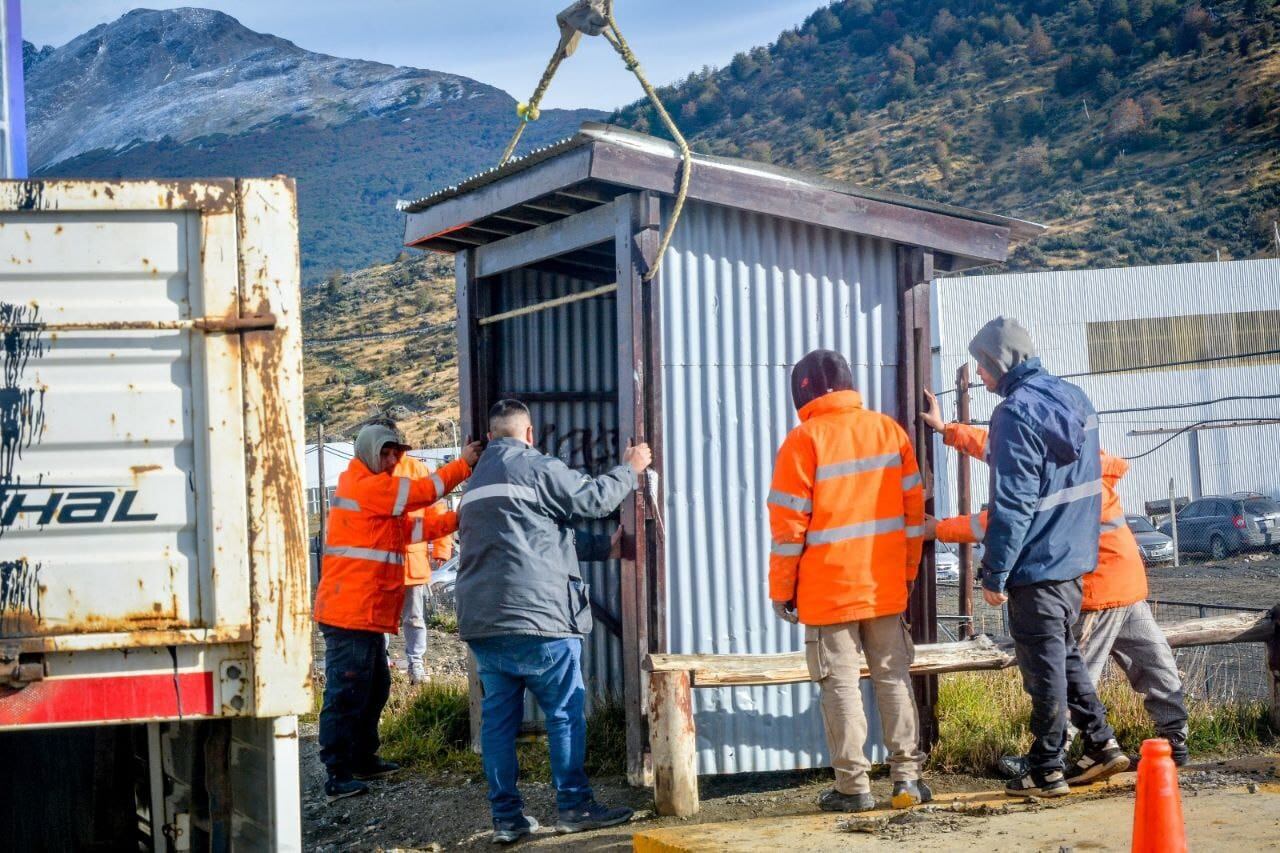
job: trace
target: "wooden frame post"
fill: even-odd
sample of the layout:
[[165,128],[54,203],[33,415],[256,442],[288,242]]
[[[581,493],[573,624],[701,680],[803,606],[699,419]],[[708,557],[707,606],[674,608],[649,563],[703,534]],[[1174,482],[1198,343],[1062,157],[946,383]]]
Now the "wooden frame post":
[[[926,513],[934,514],[933,443],[929,429],[921,422],[919,415],[925,389],[930,389],[932,359],[930,309],[930,283],[933,277],[933,252],[918,247],[898,246],[899,318],[899,342],[898,399],[899,419],[914,444],[926,495]],[[926,542],[921,566],[909,600],[907,613],[913,640],[917,645],[935,643],[937,639],[937,617],[935,555],[933,543]],[[935,712],[938,680],[933,675],[913,678],[920,719],[921,747],[927,749],[937,742],[937,724]]]
[[[959,570],[958,615],[966,618],[961,620],[959,625],[960,639],[966,639],[974,634],[973,617],[974,549],[972,544],[964,543],[959,546]],[[957,462],[957,511],[960,516],[972,515],[971,470],[972,462],[967,454],[959,454]],[[959,422],[965,424],[970,423],[970,374],[968,362],[959,367],[956,374],[957,416]]]
[[[619,196],[615,201],[615,257],[617,280],[619,447],[647,441],[655,427],[651,398],[653,381],[648,331],[654,319],[648,316],[652,303],[643,277],[655,259],[660,218],[659,200],[647,191]],[[638,489],[621,506],[621,520],[625,540],[631,546],[622,559],[621,593],[623,660],[623,698],[626,721],[627,773],[629,783],[640,788],[652,785],[652,760],[646,761],[646,675],[641,668],[642,659],[650,650],[651,513],[646,498],[647,482],[642,478]],[[660,457],[654,455],[654,468],[660,469]]]
[[1273,622],[1273,635],[1267,644],[1267,658],[1271,684],[1271,701],[1270,718],[1273,729],[1280,730],[1280,604],[1271,609],[1270,615]]
[[692,708],[691,676],[688,670],[660,671],[650,673],[649,727],[654,767],[654,793],[657,814],[664,816],[690,817],[699,811],[699,797],[696,762],[696,731]]

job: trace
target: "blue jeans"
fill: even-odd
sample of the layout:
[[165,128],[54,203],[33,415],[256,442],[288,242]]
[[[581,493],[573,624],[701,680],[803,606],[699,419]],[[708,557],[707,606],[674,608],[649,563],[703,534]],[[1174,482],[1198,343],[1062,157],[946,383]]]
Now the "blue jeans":
[[586,725],[584,705],[585,692],[580,663],[582,638],[552,639],[526,635],[511,635],[473,641],[469,644],[476,657],[483,690],[481,740],[492,815],[495,820],[512,820],[523,813],[523,801],[517,786],[519,769],[515,745],[523,717],[525,688],[533,694],[545,715],[552,774],[557,791],[557,806],[562,811],[576,809],[592,801],[592,792],[584,769]]
[[320,629],[325,641],[325,684],[323,704],[319,717],[320,758],[331,779],[350,779],[352,774],[371,764],[379,746],[378,724],[381,713],[388,700],[391,682],[387,659],[385,636],[380,633],[347,629],[321,624]]

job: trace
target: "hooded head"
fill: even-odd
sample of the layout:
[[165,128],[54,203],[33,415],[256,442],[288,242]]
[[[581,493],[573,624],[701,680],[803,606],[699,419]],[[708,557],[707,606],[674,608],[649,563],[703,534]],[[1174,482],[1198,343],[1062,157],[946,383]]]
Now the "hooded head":
[[374,474],[383,473],[382,450],[389,445],[403,451],[409,450],[410,446],[405,443],[402,435],[398,430],[383,423],[374,423],[361,427],[355,442],[355,456]]
[[981,367],[997,383],[1008,372],[1036,355],[1035,349],[1030,334],[1015,318],[998,317],[982,327],[969,344],[969,351]]
[[791,386],[793,402],[797,410],[803,409],[805,405],[826,394],[838,391],[853,390],[853,377],[847,360],[839,353],[829,350],[816,350],[807,354],[796,364],[791,377]]

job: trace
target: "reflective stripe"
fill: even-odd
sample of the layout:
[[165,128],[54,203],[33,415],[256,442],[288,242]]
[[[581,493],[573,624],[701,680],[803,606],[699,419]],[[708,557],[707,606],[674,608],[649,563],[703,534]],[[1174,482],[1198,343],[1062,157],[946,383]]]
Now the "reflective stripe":
[[401,553],[351,546],[327,546],[324,553],[328,556],[336,556],[347,557],[397,565],[403,565],[403,557]]
[[781,543],[774,541],[771,546],[771,554],[779,556],[785,556],[790,557],[802,555],[804,547],[803,543]]
[[442,497],[446,494],[447,490],[443,481],[437,474],[433,473],[431,479],[435,487],[437,498]]
[[402,477],[397,477],[398,485],[397,497],[392,512],[392,516],[399,516],[403,514],[409,497],[411,482],[408,478]]
[[1102,481],[1100,479],[1091,482],[1066,488],[1040,499],[1036,507],[1036,511],[1045,511],[1075,501],[1101,494],[1102,490]]
[[464,495],[460,505],[461,508],[475,501],[497,498],[520,499],[537,503],[537,493],[531,488],[526,486],[507,484],[494,484],[468,490]]
[[924,536],[925,528],[922,526],[907,526],[905,529],[906,536],[910,537],[919,538]]
[[900,463],[900,456],[896,452],[882,455],[817,466],[815,480],[822,481],[827,479],[891,467]]
[[903,477],[902,482],[902,488],[904,492],[921,485],[922,483],[922,476],[918,473]]
[[343,497],[335,496],[330,501],[332,508],[342,509],[347,511],[358,512],[362,511],[359,503],[352,499]]
[[1099,427],[1099,418],[1095,415],[1091,415],[1086,417],[1085,427],[1086,431],[1093,430],[1097,430]]
[[1106,532],[1120,529],[1126,526],[1127,522],[1125,517],[1122,515],[1114,519],[1102,522],[1101,527],[1101,532]]
[[800,512],[811,512],[813,507],[812,500],[796,496],[777,490],[771,490],[768,497],[768,504],[775,505],[780,507],[794,510]]
[[969,517],[970,532],[977,541],[982,541],[985,536],[985,529],[980,514],[971,514]]
[[418,543],[424,541],[424,519],[421,517],[416,517],[414,520],[411,537],[411,542]]
[[880,519],[837,528],[809,532],[806,537],[806,544],[812,545],[831,544],[842,541],[873,536],[879,534],[903,530],[905,526],[905,520],[899,516],[895,518]]

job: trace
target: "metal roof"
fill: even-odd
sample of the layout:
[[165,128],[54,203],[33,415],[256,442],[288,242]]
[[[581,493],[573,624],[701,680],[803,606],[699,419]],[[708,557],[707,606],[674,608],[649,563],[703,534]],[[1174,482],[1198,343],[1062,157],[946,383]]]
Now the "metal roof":
[[[645,189],[670,197],[678,189],[679,149],[669,141],[605,124],[588,122],[573,136],[400,207],[407,215],[405,244],[448,252],[485,245],[605,204],[624,193]],[[1046,227],[1036,223],[836,181],[810,173],[740,159],[694,154],[690,198],[747,209],[933,249],[945,257],[940,269],[955,269],[1004,260],[1009,242],[1038,236]]]

